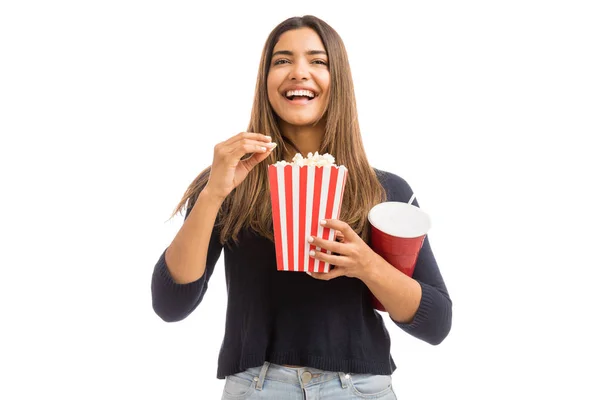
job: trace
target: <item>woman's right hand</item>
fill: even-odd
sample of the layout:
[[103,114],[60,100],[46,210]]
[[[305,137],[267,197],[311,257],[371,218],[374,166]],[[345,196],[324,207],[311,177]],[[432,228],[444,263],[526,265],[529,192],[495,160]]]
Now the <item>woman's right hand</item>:
[[[259,163],[268,157],[272,150],[276,147],[275,143],[271,142],[271,137],[262,134],[245,132],[241,132],[227,140],[216,145],[214,149],[214,155],[209,178],[206,188],[214,195],[223,200],[246,178],[251,170]],[[241,160],[243,156],[250,153],[254,153],[251,157]]]

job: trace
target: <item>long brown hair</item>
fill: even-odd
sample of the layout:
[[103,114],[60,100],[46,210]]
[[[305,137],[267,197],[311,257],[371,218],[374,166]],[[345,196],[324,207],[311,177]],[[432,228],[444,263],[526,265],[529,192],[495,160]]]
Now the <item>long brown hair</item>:
[[[365,241],[369,241],[367,214],[372,207],[386,199],[385,191],[367,159],[360,133],[353,83],[347,53],[342,40],[336,31],[326,23],[315,16],[291,17],[279,24],[268,36],[261,57],[250,121],[247,131],[269,135],[278,145],[267,159],[255,167],[243,182],[227,196],[218,214],[216,225],[220,230],[220,239],[223,244],[231,239],[236,243],[241,229],[249,227],[261,235],[273,240],[272,216],[268,177],[268,165],[284,159],[284,155],[289,153],[288,146],[299,152],[290,140],[282,135],[278,125],[278,118],[268,99],[267,82],[273,50],[281,35],[287,31],[307,27],[315,31],[321,38],[329,59],[330,83],[330,93],[327,107],[325,132],[319,150],[320,154],[329,153],[335,157],[337,165],[345,165],[349,170],[339,219],[348,223]],[[191,183],[172,215],[182,211],[187,203],[187,211],[191,208],[211,176],[209,166]]]

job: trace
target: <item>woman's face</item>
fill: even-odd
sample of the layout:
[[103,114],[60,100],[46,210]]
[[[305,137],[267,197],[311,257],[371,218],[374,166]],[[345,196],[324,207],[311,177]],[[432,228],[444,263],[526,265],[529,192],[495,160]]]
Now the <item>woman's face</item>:
[[301,28],[288,31],[282,34],[274,48],[267,80],[267,88],[269,101],[278,116],[286,123],[297,126],[304,126],[316,124],[324,113],[326,109],[329,96],[330,77],[327,54],[318,34],[310,28]]

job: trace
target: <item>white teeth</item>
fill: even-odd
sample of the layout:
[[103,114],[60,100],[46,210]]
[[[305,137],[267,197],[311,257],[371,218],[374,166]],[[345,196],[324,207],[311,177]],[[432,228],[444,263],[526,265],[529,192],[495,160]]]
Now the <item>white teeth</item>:
[[303,96],[311,98],[314,98],[315,96],[314,92],[307,90],[290,90],[286,92],[286,96],[288,97],[293,96]]

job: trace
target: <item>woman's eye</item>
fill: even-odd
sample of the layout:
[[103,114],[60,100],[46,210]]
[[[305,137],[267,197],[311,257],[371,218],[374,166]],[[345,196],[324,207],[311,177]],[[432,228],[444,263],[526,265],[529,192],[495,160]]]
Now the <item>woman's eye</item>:
[[276,65],[285,64],[283,63],[287,63],[290,62],[286,59],[277,59],[279,60],[275,60],[273,64]]
[[313,60],[313,64],[314,63],[322,65],[326,65],[324,66],[328,65],[326,61],[318,59],[317,60]]

